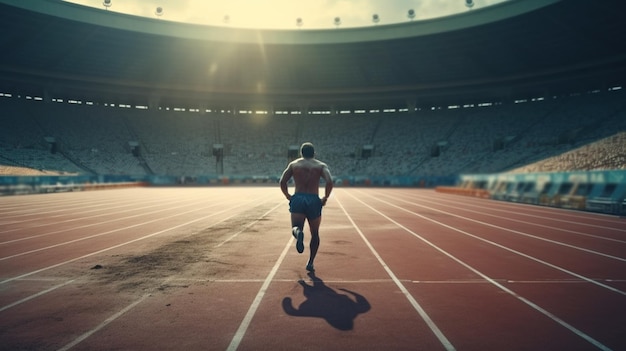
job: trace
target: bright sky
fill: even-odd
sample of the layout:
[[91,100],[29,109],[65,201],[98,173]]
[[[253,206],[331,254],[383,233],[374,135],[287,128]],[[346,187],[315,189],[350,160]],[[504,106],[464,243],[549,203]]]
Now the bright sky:
[[[379,25],[389,24],[409,21],[407,14],[411,8],[415,13],[414,21],[450,15],[456,13],[470,11],[466,5],[466,0],[110,0],[109,11],[174,21],[211,25],[225,25],[235,27],[252,28],[297,29],[296,20],[301,17],[302,23],[301,29],[326,29],[335,27],[334,19],[338,16],[341,20],[340,28],[368,26],[374,25],[372,18],[375,13],[379,16]],[[104,0],[64,0],[73,3],[104,9]],[[510,0],[474,0],[472,10]],[[159,6],[162,10],[161,16],[155,15]]]

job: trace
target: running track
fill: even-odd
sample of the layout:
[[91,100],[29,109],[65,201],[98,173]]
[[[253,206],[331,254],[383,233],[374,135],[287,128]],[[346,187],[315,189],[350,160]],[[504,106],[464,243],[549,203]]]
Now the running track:
[[277,187],[136,188],[57,194],[0,197],[0,349],[5,350],[383,350],[626,350],[626,220],[618,217],[486,200],[438,193],[421,189],[336,188],[325,209],[315,275],[307,275],[304,269],[308,255],[308,230],[305,254],[297,254],[290,231],[287,203]]

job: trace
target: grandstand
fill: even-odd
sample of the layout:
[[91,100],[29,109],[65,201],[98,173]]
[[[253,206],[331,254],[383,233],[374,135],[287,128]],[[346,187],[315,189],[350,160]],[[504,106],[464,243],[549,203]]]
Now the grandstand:
[[625,29],[615,1],[589,2],[578,0],[513,0],[479,10],[432,20],[341,30],[292,31],[239,29],[175,23],[108,12],[53,0],[34,1],[0,0],[0,45],[7,49],[0,59],[0,175],[81,176],[128,181],[210,183],[223,178],[276,180],[289,159],[289,150],[304,141],[312,141],[341,184],[426,186],[453,185],[464,175],[626,170],[626,93],[622,87],[626,79]]
[[[388,113],[348,114],[337,116],[302,116],[251,114],[206,113],[183,111],[155,111],[109,107],[73,105],[35,101],[0,100],[3,111],[2,159],[14,166],[18,165],[43,172],[63,174],[167,175],[195,177],[205,175],[228,174],[247,176],[278,176],[288,160],[289,145],[299,145],[301,140],[313,140],[320,150],[319,157],[329,162],[337,175],[386,176],[443,176],[467,173],[536,172],[626,168],[624,134],[626,130],[626,110],[624,92],[590,93],[586,96],[563,97],[549,101],[499,104],[495,106]],[[214,144],[224,144],[224,169],[218,168],[212,150]],[[54,138],[57,149],[52,153],[50,143],[45,141],[46,136]],[[361,149],[366,145],[372,145],[374,150],[364,157]],[[133,154],[130,142],[138,142],[139,154]]]

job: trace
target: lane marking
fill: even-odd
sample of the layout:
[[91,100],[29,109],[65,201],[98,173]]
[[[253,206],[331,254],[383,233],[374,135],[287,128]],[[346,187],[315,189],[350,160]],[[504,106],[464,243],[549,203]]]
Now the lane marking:
[[134,224],[129,226],[123,227],[119,227],[115,229],[87,236],[81,237],[77,239],[66,241],[56,244],[31,250],[8,256],[2,257],[1,256],[0,261],[11,259],[13,258],[30,254],[59,247],[75,243],[118,232],[164,220],[169,218],[178,217],[182,215],[194,212],[200,211],[200,209],[195,209],[191,210],[180,213],[176,213],[172,215],[158,218],[152,220]]
[[[1,242],[0,245],[21,241],[33,239],[54,234],[73,230],[112,222],[158,212],[168,210],[172,207],[168,207],[163,210],[159,210],[136,215],[127,216],[99,222],[91,222],[85,225],[39,234]],[[67,223],[72,222],[105,216],[110,216],[122,213],[127,213],[129,210],[120,210],[122,211],[106,212],[90,216],[83,216],[55,222],[51,224],[47,223],[31,226],[27,228],[15,228],[0,232],[2,234],[26,229],[31,230],[34,228],[45,227],[62,223]],[[108,207],[106,211],[122,207],[132,207],[134,211],[143,210],[154,207],[161,206],[163,202],[160,202],[152,205],[140,207],[136,207],[136,204],[132,204],[114,207]],[[175,201],[168,202],[168,205],[184,202],[188,204],[185,200]],[[82,212],[72,212],[72,216],[78,215]],[[199,201],[195,203],[200,203],[203,201]],[[102,211],[101,209],[97,209],[98,211]],[[41,220],[40,216],[37,220]],[[87,212],[92,212],[93,211],[85,211]]]
[[396,285],[401,291],[413,307],[421,317],[443,346],[444,346],[446,350],[451,351],[455,350],[455,348],[422,307],[411,294],[388,266],[369,241],[361,230],[350,216],[337,196],[335,196],[335,200],[339,205],[346,216],[367,246]]
[[258,219],[254,221],[251,222],[245,226],[238,232],[232,235],[228,238],[216,246],[216,247],[220,247],[226,243],[230,241],[249,228],[253,225],[257,223],[262,219],[266,217],[269,214],[274,211],[279,207],[285,205],[282,203],[278,203],[276,206],[269,210],[265,213]]
[[[92,256],[114,249],[152,237],[172,230],[177,229],[202,220],[221,214],[221,213],[230,211],[235,208],[243,206],[245,204],[240,204],[221,211],[212,213],[206,216],[200,217],[190,221],[165,229],[122,243],[87,254],[49,266],[14,277],[0,281],[0,285],[16,280],[20,279],[54,268]],[[210,228],[240,214],[236,213],[212,224],[207,228]],[[255,201],[253,200],[249,202]]]
[[[94,328],[84,333],[74,340],[58,350],[59,351],[66,351],[72,348],[78,344],[82,342],[109,324],[117,319],[130,310],[136,306],[148,297],[152,296],[152,293],[147,293],[140,298],[108,318]],[[168,283],[172,279],[166,279],[158,286],[162,286]]]
[[[479,240],[513,253],[567,274],[586,281],[622,295],[626,295],[626,292],[599,282],[599,281],[589,278],[564,268],[532,256],[489,240],[443,223],[412,211],[400,207],[378,198],[374,198],[378,201],[416,216],[444,227],[458,232],[465,235]],[[452,214],[425,206],[416,204],[418,206],[452,215]],[[500,228],[497,225],[493,227]],[[487,222],[485,225],[490,226]]]
[[[482,215],[503,219],[510,221],[527,224],[544,228],[557,230],[568,233],[576,234],[582,236],[622,243],[626,243],[626,241],[587,233],[570,230],[563,228],[545,225],[527,221],[500,216],[486,212],[482,212],[468,209],[469,208],[442,204],[442,202],[452,202],[447,200],[437,201],[429,200],[421,198],[425,202],[432,203],[448,207],[454,209],[475,213]],[[538,218],[547,219],[543,217],[531,215],[527,215],[523,213],[501,210],[483,206],[469,205],[470,207],[480,208],[491,211],[498,211],[502,212],[528,216]],[[408,201],[395,197],[398,200],[417,205],[417,203]],[[582,224],[581,222],[561,221],[572,224]],[[613,228],[616,231],[622,231],[621,229]],[[390,197],[387,194],[382,196]]]
[[[253,278],[249,279],[192,279],[181,278],[177,279],[171,279],[171,281],[176,282],[193,282],[203,283],[201,282],[210,283],[257,283],[263,282],[266,280],[264,279]],[[361,279],[359,280],[324,280],[325,283],[350,284],[359,284],[363,283],[367,284],[376,283],[389,283],[394,282],[390,279]],[[295,281],[292,279],[273,279],[273,282],[288,283],[292,283]],[[409,280],[405,280],[403,281],[409,282]]]
[[[182,198],[178,195],[177,197],[167,198],[160,198],[154,201],[146,201],[139,203],[132,203],[128,205],[112,207],[106,207],[107,212],[98,215],[75,218],[56,222],[54,223],[63,223],[104,216],[110,216],[115,214],[128,212],[128,210],[111,212],[108,210],[131,206],[134,211],[156,207],[166,203],[170,206],[173,204],[185,203],[191,206],[188,198]],[[79,228],[83,228],[85,226],[81,226],[38,235],[10,241],[7,242],[17,241],[41,237],[46,235]],[[172,207],[168,207],[163,210],[159,210],[131,216],[100,222],[98,223],[108,223],[116,220],[130,218],[172,209]],[[0,232],[1,233],[6,233],[26,229],[24,228],[16,228]],[[200,200],[192,203],[194,204],[199,204],[208,201],[204,198]],[[28,227],[28,229],[44,226],[48,226],[51,224],[45,224]],[[219,206],[219,199],[213,199],[212,203],[216,203],[217,204],[212,206]],[[116,202],[127,202],[129,199],[121,199]],[[73,211],[69,214],[74,215],[81,212]],[[89,223],[87,226],[97,225],[97,223]],[[174,208],[186,207],[182,205]],[[46,217],[49,218],[53,218],[57,216]],[[88,212],[92,212],[95,210],[90,210]],[[8,242],[0,243],[1,245]],[[38,218],[35,220],[39,220],[42,218]]]
[[287,254],[288,250],[292,248],[294,238],[291,237],[272,269],[269,273],[254,299],[250,307],[233,337],[227,349],[229,351],[233,351],[237,349],[241,342],[257,310],[263,298],[279,267],[282,263]]
[[[0,257],[0,261],[1,261],[17,257],[66,245],[102,236],[137,227],[171,218],[181,216],[190,213],[200,211],[204,211],[208,208],[195,208],[191,210],[183,212],[177,212],[172,215],[164,217],[160,217],[146,222],[138,223],[125,227],[117,228],[112,230],[99,233],[52,245],[4,257]],[[167,211],[174,209],[193,206],[196,204],[204,202],[204,200],[195,203],[178,206],[136,215],[125,217],[124,219],[135,217],[141,217],[149,214]],[[60,230],[65,231],[73,230],[85,227],[94,226],[103,222],[100,222],[72,228],[68,230]],[[118,219],[114,219],[103,223],[120,220]],[[210,208],[218,206],[218,204],[207,207]],[[253,201],[249,201],[246,203],[250,203]],[[232,208],[239,207],[236,206]],[[220,213],[225,211],[221,211]]]
[[[481,221],[466,217],[442,210],[398,198],[395,199],[405,203],[424,208],[438,212],[483,225],[510,232],[515,234],[532,238],[571,248],[593,254],[624,262],[626,262],[626,258],[619,257],[588,249],[550,239],[507,228],[486,222]],[[480,212],[469,210],[466,211],[482,214]],[[382,195],[388,198],[391,196],[386,195]],[[502,216],[497,218],[503,218]]]
[[[35,216],[37,217],[18,221],[19,223],[26,222],[38,222],[43,214],[60,213],[55,215],[46,216],[46,218],[54,218],[69,214],[74,215],[98,211],[102,211],[103,208],[107,210],[124,207],[131,207],[148,203],[169,203],[173,200],[180,197],[170,196],[167,198],[160,198],[150,202],[143,201],[139,203],[135,202],[129,202],[127,198],[122,197],[112,198],[106,198],[94,205],[92,199],[85,199],[78,201],[70,201],[70,200],[50,202],[46,204],[41,201],[23,203],[29,207],[22,209],[17,209],[13,211],[2,211],[2,218],[6,219],[11,218],[27,216]],[[86,211],[75,211],[74,208],[86,209],[91,208],[96,208]],[[119,206],[111,206],[108,204],[120,204],[125,203]],[[9,230],[0,232],[5,233],[15,230]],[[12,206],[6,208],[22,208]],[[55,208],[55,210],[46,210],[50,208]],[[12,214],[17,212],[19,214]],[[61,208],[58,206],[64,206]],[[51,194],[45,195],[50,196]]]
[[[604,218],[600,219],[594,218],[597,216],[611,216],[613,220],[617,216],[611,215],[570,209],[545,206],[541,206],[530,204],[518,203],[499,201],[503,206],[486,207],[474,204],[467,201],[463,201],[464,205],[469,203],[472,207],[486,208],[485,209],[508,213],[519,214],[529,217],[544,219],[557,222],[562,222],[570,224],[577,224],[595,228],[621,232],[626,232],[626,229],[619,228],[574,221],[570,219],[560,219],[528,213],[521,213],[503,209],[506,205],[514,206],[515,205],[530,207],[531,212],[541,212],[545,213],[547,209],[553,210],[552,213],[564,214],[564,217],[573,217],[578,221],[582,215],[592,220],[618,224],[622,224],[624,221],[608,221]],[[446,200],[449,202],[454,202],[451,200]],[[536,210],[536,208],[541,208],[541,210]],[[568,212],[566,216],[565,210]],[[569,212],[573,212],[573,214],[569,214]],[[431,199],[433,197],[427,197]],[[431,200],[433,203],[435,200]]]
[[[65,346],[59,349],[59,351],[67,351],[88,338],[115,320],[147,298],[151,294],[147,294],[138,300],[137,300],[104,321],[94,328],[83,334]],[[13,303],[0,309],[0,312],[21,303],[25,302],[61,287],[75,281],[75,279],[38,293],[29,297]],[[209,226],[209,228],[214,226],[240,214],[234,214]],[[282,204],[282,203],[262,215],[264,216],[277,208]],[[238,205],[227,210],[218,212],[219,213],[225,212],[231,209],[242,206],[243,205]],[[261,219],[257,219],[250,224],[246,226],[246,228],[259,221]],[[162,285],[167,283],[175,279],[166,279],[161,285]],[[201,219],[215,215],[214,214],[200,218]],[[187,223],[191,223],[200,219],[198,219]],[[266,203],[268,201],[265,201],[259,205]],[[284,255],[280,259],[282,262]],[[270,285],[267,281],[265,285]],[[291,239],[288,245],[291,245]],[[157,233],[153,233],[151,236]],[[286,249],[284,253],[286,255]],[[172,228],[179,227],[177,226]],[[249,203],[254,201],[250,201]]]
[[20,300],[14,302],[1,308],[0,307],[0,312],[2,312],[8,309],[18,305],[36,298],[50,292],[67,285],[75,281],[75,279],[73,279],[68,281],[61,284],[59,284],[50,288],[29,296]]
[[86,332],[71,342],[59,349],[58,351],[65,351],[69,350],[106,326],[136,306],[147,298],[151,294],[146,294],[140,298],[108,318],[100,324],[94,328]]
[[[168,281],[179,283],[216,283],[229,284],[252,283],[263,283],[265,279],[254,278],[246,279],[211,279],[173,278]],[[588,284],[587,281],[576,279],[552,279],[530,280],[516,280],[501,278],[493,278],[494,281],[499,281],[503,283],[514,284]],[[460,279],[438,280],[421,280],[399,279],[398,280],[405,283],[422,284],[490,284],[483,279]],[[342,279],[338,280],[323,280],[327,283],[342,284],[366,284],[389,283],[394,283],[393,279],[369,279],[349,280]],[[273,279],[272,282],[283,283],[292,283],[294,279]],[[597,279],[600,280],[623,283],[625,279]]]
[[[103,210],[102,208],[108,209],[111,204],[119,204],[119,201],[111,200],[107,200],[95,204],[84,201],[79,202],[75,205],[63,204],[65,206],[61,208],[57,206],[48,206],[40,208],[28,208],[28,213],[23,210],[7,211],[2,214],[4,219],[13,219],[17,217],[34,217],[36,218],[31,218],[15,220],[15,223],[37,222],[43,214],[47,218],[54,218],[69,214],[67,213],[76,214],[86,213]],[[133,204],[127,204],[120,206],[115,207],[126,207],[133,206]],[[53,210],[41,210],[43,209],[56,208]],[[76,211],[77,209],[83,210],[85,211]],[[93,208],[95,209],[86,210],[86,209]]]
[[[499,283],[495,280],[483,273],[434,244],[388,216],[372,207],[353,195],[347,194],[353,198],[374,212],[375,212],[433,248],[484,279],[508,294],[524,303],[533,309],[546,316],[598,348],[605,351],[611,351],[611,349],[580,330],[576,328],[550,312]],[[424,217],[424,219],[432,221],[450,229],[465,233],[464,231]],[[403,209],[402,208],[375,198],[377,200],[390,205],[399,209]],[[413,212],[404,210],[412,214]],[[414,213],[416,215],[422,217],[421,215]],[[468,233],[467,235],[474,236]]]

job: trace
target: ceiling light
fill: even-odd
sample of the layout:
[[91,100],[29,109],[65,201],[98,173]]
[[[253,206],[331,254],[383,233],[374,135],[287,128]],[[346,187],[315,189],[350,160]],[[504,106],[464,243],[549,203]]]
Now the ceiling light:
[[407,15],[410,20],[413,20],[414,19],[416,15],[414,10],[412,9],[408,10],[408,11]]

